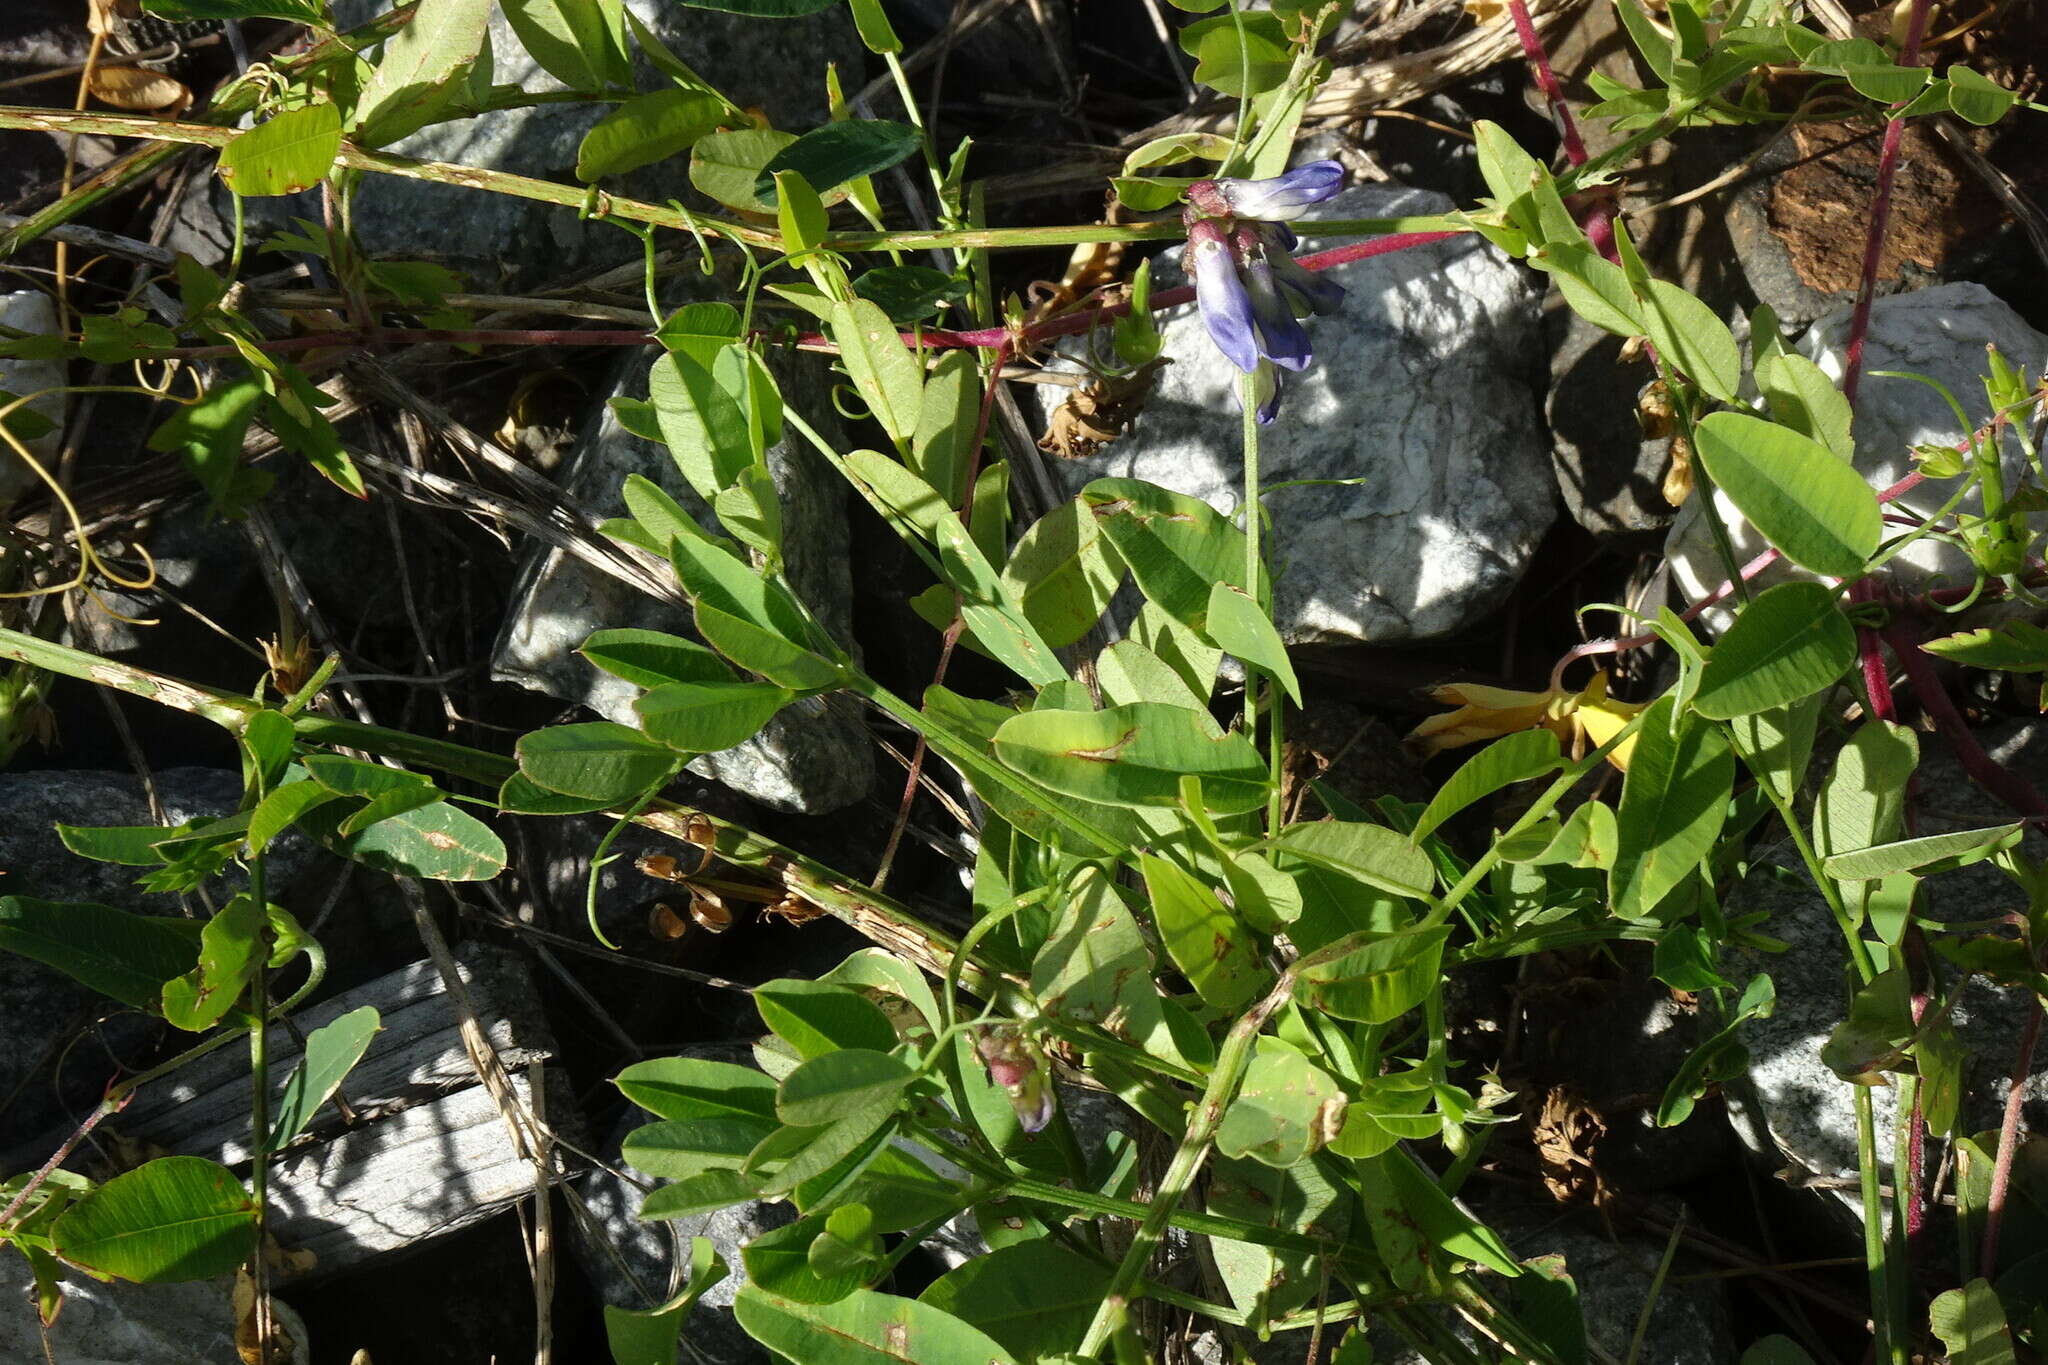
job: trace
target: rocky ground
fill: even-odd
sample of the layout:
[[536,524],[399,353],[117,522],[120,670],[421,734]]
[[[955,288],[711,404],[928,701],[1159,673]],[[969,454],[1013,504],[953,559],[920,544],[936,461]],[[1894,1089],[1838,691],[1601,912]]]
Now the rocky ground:
[[[1693,509],[1664,501],[1671,441],[1637,405],[1651,369],[1545,297],[1541,279],[1470,238],[1347,266],[1344,313],[1314,323],[1317,359],[1264,444],[1267,481],[1314,481],[1271,498],[1280,623],[1309,689],[1297,761],[1357,797],[1415,793],[1428,775],[1395,742],[1430,707],[1417,688],[1455,678],[1535,688],[1577,636],[1576,604],[1626,600],[1646,614],[1719,581]],[[149,550],[160,586],[109,601],[139,626],[81,604],[67,630],[78,645],[212,685],[247,690],[286,601],[322,648],[339,648],[379,722],[494,747],[554,717],[620,716],[624,701],[572,651],[597,626],[677,626],[683,610],[601,574],[491,510],[510,503],[612,515],[628,472],[683,490],[665,453],[622,428],[607,399],[637,397],[638,355],[560,346],[471,355],[428,345],[351,367],[350,446],[382,457],[365,503],[291,469],[248,522],[212,520],[177,471],[142,446],[150,414],[124,397],[74,410],[73,486],[83,515]],[[1741,1343],[1789,1329],[1825,1347],[1858,1321],[1859,1267],[1770,1268],[1859,1254],[1839,1204],[1855,1141],[1846,1096],[1816,1055],[1840,1005],[1826,916],[1799,891],[1756,883],[1788,952],[1768,966],[1788,1007],[1753,1035],[1751,1074],[1673,1131],[1646,1118],[1672,1069],[1704,1035],[1697,1001],[1659,985],[1631,953],[1546,958],[1474,973],[1460,990],[1462,1048],[1522,1097],[1476,1189],[1519,1255],[1565,1252],[1584,1289],[1596,1344],[1623,1359],[1667,1242],[1680,1247],[1638,1361],[1733,1361]],[[581,895],[600,820],[507,820],[516,868],[496,887],[432,906],[452,938],[515,948],[539,995],[563,1123],[604,1163],[636,1121],[607,1078],[640,1056],[733,1050],[759,1029],[746,995],[662,974],[678,967],[741,983],[821,973],[861,942],[837,923],[750,920],[719,936],[657,912],[663,887],[632,870],[633,835],[600,880],[599,921],[628,951],[591,955]],[[1789,137],[1715,129],[1684,133],[1625,192],[1650,264],[1738,323],[1765,302],[1822,366],[1837,365],[1855,267],[1842,254],[1869,203],[1873,140],[1863,127],[1821,125]],[[1117,143],[1182,107],[1181,75],[1138,4],[1007,4],[918,78],[950,135],[973,134],[993,216],[1017,223],[1093,221]],[[172,822],[233,807],[234,757],[199,723],[69,684],[50,695],[47,735],[0,773],[0,890],[169,910],[117,869],[66,854],[51,824]],[[2037,371],[2048,359],[2048,265],[1970,165],[1932,136],[1908,143],[1900,229],[1883,266],[1867,365],[1942,377],[1968,407],[1985,340]],[[534,1307],[510,1211],[303,1279],[283,1292],[326,1363],[366,1347],[377,1365],[518,1358],[531,1351]],[[837,701],[699,764],[686,797],[860,876],[873,871],[903,786],[900,733]],[[355,219],[370,252],[450,265],[480,294],[575,287],[585,299],[637,305],[636,240],[568,212],[431,184],[371,178]],[[1471,202],[1479,188],[1464,128],[1492,117],[1543,155],[1550,126],[1519,62],[1402,92],[1380,109],[1312,130],[1303,155],[1338,155],[1356,178],[1328,216],[1420,215]],[[1161,318],[1169,365],[1127,435],[1083,458],[1040,458],[1034,446],[1065,388],[1018,384],[1007,448],[1054,499],[1103,474],[1148,478],[1234,511],[1239,477],[1232,375],[1186,308]],[[806,449],[774,455],[800,588],[886,685],[912,695],[931,677],[939,642],[906,603],[923,582],[891,536]],[[31,1168],[119,1068],[150,1058],[163,1039],[41,967],[0,955],[0,1151]],[[600,1305],[662,1296],[677,1239],[706,1234],[728,1252],[783,1213],[766,1206],[650,1231],[618,1176],[597,1169],[555,1196],[557,1359],[602,1359]],[[836,58],[853,89],[871,75],[844,11],[778,27],[630,0],[685,60],[786,123],[822,118],[821,64]],[[269,892],[326,928],[334,991],[363,987],[421,957],[411,909],[388,880],[287,842]],[[224,1285],[82,1297],[64,1318],[57,1359],[164,1365],[233,1359],[189,1329]],[[396,151],[566,180],[593,110],[550,104],[417,133]],[[91,218],[96,226],[218,261],[226,203],[206,164],[193,160]],[[83,59],[85,32],[70,0],[13,0],[0,15],[0,100],[70,104],[69,82],[11,83]],[[1913,444],[1963,435],[1945,403],[1920,385],[1871,379],[1858,406],[1859,468],[1888,484]],[[945,925],[967,913],[940,812],[920,806],[891,888]],[[1571,8],[1550,38],[1567,91],[1627,67],[1610,10]],[[0,133],[0,213],[29,212],[52,197],[68,150],[53,138]],[[774,361],[791,407],[848,443],[822,358],[791,353]],[[1988,991],[1956,1020],[1987,1071],[1978,1095],[1993,1108],[2014,1006]],[[2048,140],[2024,131],[1969,136],[2021,191],[2048,200]],[[2048,771],[2048,736],[2013,697],[1973,699],[1989,741]],[[0,1258],[0,1361],[42,1359],[14,1258]],[[1358,19],[1353,62],[1448,41],[1470,23],[1399,3],[1365,11],[1436,14],[1391,42]],[[1922,775],[1925,805],[1969,825],[1992,820],[1952,764],[1938,757]],[[891,3],[913,51],[934,41],[957,8],[939,0]],[[44,255],[0,297],[0,322],[37,327]],[[765,1358],[713,1315],[693,1344],[711,1365]],[[1003,256],[1004,291],[1062,275],[1061,251]],[[692,195],[679,163],[656,163],[628,189],[656,201]],[[461,449],[494,438],[538,480],[509,482]],[[229,68],[221,44],[194,47],[182,78],[201,86]],[[2021,83],[2035,75],[1987,29],[1965,39]],[[261,255],[247,272],[272,291],[320,286]],[[459,481],[439,494],[393,474],[413,460]],[[20,515],[42,515],[30,480],[0,481]],[[73,150],[84,175],[119,149],[86,137]],[[257,228],[281,227],[311,205],[271,199]],[[0,363],[0,388],[22,391],[49,380]],[[1901,573],[1952,572],[1936,549]],[[499,82],[545,81],[500,57]],[[1279,1342],[1261,1359],[1302,1359],[1304,1342]],[[677,299],[714,286],[681,271]],[[2027,1091],[2048,1121],[2048,1076]],[[982,682],[966,657],[952,685]]]

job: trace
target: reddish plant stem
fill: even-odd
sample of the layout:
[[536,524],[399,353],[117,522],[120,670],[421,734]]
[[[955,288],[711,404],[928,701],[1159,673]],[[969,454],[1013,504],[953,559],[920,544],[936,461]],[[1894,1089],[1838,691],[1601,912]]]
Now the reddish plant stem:
[[[1531,66],[1535,79],[1547,102],[1561,139],[1567,160],[1574,167],[1583,166],[1588,161],[1588,153],[1562,90],[1524,0],[1509,0],[1509,9],[1520,45]],[[1613,231],[1614,202],[1611,193],[1604,188],[1598,190],[1581,223],[1591,245],[1605,258],[1612,261],[1618,256]]]
[[2033,1059],[2043,1023],[2043,1004],[2039,993],[2029,992],[2031,1003],[2001,1123],[1999,1143],[1986,1204],[1985,1224],[1977,1272],[1982,1279],[1992,1280],[1996,1272],[2002,1223],[2013,1164],[2015,1160],[2026,1085],[2032,1071]]
[[[1889,722],[1895,719],[1896,711],[1889,676],[1889,669],[1884,657],[1880,634],[1875,628],[1866,625],[1857,627],[1858,653],[1869,711],[1872,719]],[[1848,597],[1851,602],[1869,602],[1875,597],[1875,585],[1864,578],[1851,586]]]
[[5,1227],[36,1191],[103,1119],[125,1107],[132,1092],[122,1092],[118,1099],[103,1100],[79,1125],[0,1213],[0,1227]]
[[[1864,346],[1891,206],[1893,189],[1906,121],[1895,115],[1888,122],[1879,157],[1872,206],[1857,294],[1846,350],[1842,393],[1853,405],[1860,385]],[[1930,0],[1914,0],[1900,57],[1901,65],[1918,66],[1930,8]]]
[[[957,509],[964,528],[971,526],[974,487],[980,470],[980,461],[1003,368],[1010,355],[1006,344],[997,347],[978,414],[975,438],[970,448],[961,506]],[[918,734],[907,771],[906,784],[891,831],[870,888],[879,891],[883,888],[907,826],[928,751],[926,736]],[[942,636],[942,647],[931,686],[942,685],[949,670],[950,662],[965,625],[957,592],[953,617]]]
[[[1904,1193],[1906,1243],[1910,1253],[1917,1254],[1926,1222],[1924,1176],[1927,1127],[1925,1112],[1925,1083],[1915,1087],[1913,1107],[1909,1119],[1904,1171],[1898,1177]],[[1909,926],[1901,942],[1915,977],[1909,1006],[1916,1034],[1931,1003],[1929,982],[1930,974],[1924,937],[1917,927]]]
[[[1660,638],[1652,632],[1628,637],[1587,641],[1566,652],[1553,668],[1551,687],[1561,687],[1563,674],[1570,664],[1582,658],[1621,653],[1655,644]],[[1729,580],[1700,598],[1680,614],[1680,619],[1688,623],[1735,592],[1735,580]],[[1892,501],[1911,491],[1925,481],[1925,476],[1916,471],[1878,493],[1876,498],[1881,504]],[[1761,553],[1740,568],[1739,579],[1748,582],[1780,558],[1780,552],[1772,547]],[[1968,449],[1965,441],[1957,449]]]
[[1916,698],[1956,755],[1957,760],[1971,780],[2030,821],[2048,826],[2048,800],[2031,782],[1993,759],[1979,744],[1938,675],[1931,657],[1922,650],[1917,633],[1896,619],[1883,632]]

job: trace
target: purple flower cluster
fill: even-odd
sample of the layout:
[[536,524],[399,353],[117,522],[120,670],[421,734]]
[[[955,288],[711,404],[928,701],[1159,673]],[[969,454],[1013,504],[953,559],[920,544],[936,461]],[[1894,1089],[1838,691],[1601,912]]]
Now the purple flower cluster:
[[1281,369],[1301,372],[1313,356],[1301,316],[1336,312],[1345,294],[1340,286],[1303,268],[1291,256],[1298,240],[1285,223],[1338,192],[1345,172],[1338,161],[1319,161],[1266,180],[1227,179],[1200,181],[1189,188],[1184,216],[1189,238],[1182,264],[1195,286],[1198,305],[1212,340],[1234,366],[1252,377],[1257,421],[1269,424],[1278,410]]

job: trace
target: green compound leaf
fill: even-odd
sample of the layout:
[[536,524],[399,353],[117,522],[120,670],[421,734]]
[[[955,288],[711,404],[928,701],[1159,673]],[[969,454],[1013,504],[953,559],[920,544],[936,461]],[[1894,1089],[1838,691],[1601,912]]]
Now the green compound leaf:
[[907,1063],[889,1053],[864,1049],[843,1049],[824,1053],[801,1064],[783,1080],[777,1094],[776,1111],[782,1122],[799,1127],[818,1127],[888,1104],[916,1077]]
[[1124,563],[1094,518],[1076,501],[1065,501],[1026,528],[1004,568],[1004,578],[1024,608],[1024,616],[1046,644],[1057,650],[1074,644],[1101,619],[1124,576]]
[[1950,1365],[2011,1365],[2017,1358],[2003,1306],[1991,1283],[1978,1278],[1960,1289],[1949,1290],[1936,1297],[1929,1309],[1930,1330],[1946,1345]]
[[659,1122],[642,1126],[628,1133],[622,1145],[622,1155],[631,1167],[648,1175],[682,1181],[716,1170],[738,1170],[751,1152],[779,1128],[771,1118],[738,1117]]
[[776,205],[755,190],[761,172],[781,150],[795,141],[794,135],[772,130],[751,128],[707,134],[694,144],[689,172],[690,183],[695,189],[727,207],[754,214],[773,214]]
[[174,1027],[198,1033],[212,1027],[233,1007],[256,969],[259,945],[258,936],[266,918],[262,907],[248,895],[238,895],[202,925],[199,960],[191,971],[164,984],[161,1013]]
[[61,1216],[52,1229],[53,1249],[65,1260],[95,1272],[143,1282],[166,1282],[205,1279],[231,1272],[255,1249],[255,1204],[233,1174],[218,1163],[194,1157],[174,1156],[156,1160],[116,1177],[84,1197]]
[[1925,836],[1841,854],[1825,859],[1823,866],[1829,875],[1845,881],[1877,880],[1907,871],[1926,876],[1968,865],[2017,844],[2025,829],[2024,821],[2011,824]]
[[1858,577],[1881,539],[1882,517],[1874,494],[1856,471],[1819,442],[1771,422],[1729,411],[1710,415],[1696,426],[1698,453],[1711,477],[1759,532],[1792,561],[1814,571],[1839,578]]
[[759,18],[785,19],[802,17],[819,12],[836,4],[839,0],[675,0],[680,4],[693,8],[707,9]]
[[1022,1360],[1039,1360],[1077,1349],[1109,1282],[1112,1270],[1098,1261],[1085,1258],[1046,1237],[1007,1246],[964,1262],[924,1290],[919,1301],[948,1313],[984,1333]]
[[752,997],[766,1027],[795,1050],[800,1058],[809,1059],[840,1048],[887,1052],[897,1044],[897,1034],[886,1013],[867,997],[845,985],[796,979],[776,979],[756,988]]
[[647,1060],[625,1068],[613,1082],[629,1100],[664,1120],[681,1121],[704,1118],[745,1117],[767,1120],[774,1118],[775,1081],[763,1073],[747,1066],[701,1058],[670,1057]]
[[446,881],[489,880],[505,868],[508,854],[501,840],[487,825],[445,801],[436,801],[380,820],[347,837],[321,825],[337,807],[324,806],[306,818],[308,827],[346,857],[376,869],[403,876]]
[[1922,647],[1923,651],[1969,666],[1993,671],[2048,672],[2048,630],[2027,621],[2015,620],[1993,627],[1985,627],[1928,641]]
[[1977,126],[1988,126],[1997,122],[2017,104],[2017,95],[1967,67],[1956,65],[1947,68],[1948,106],[1959,117]]
[[603,1307],[607,1341],[615,1365],[675,1365],[681,1328],[692,1306],[710,1288],[727,1277],[729,1270],[708,1237],[692,1237],[687,1283],[670,1301],[649,1310],[631,1310],[608,1304]]
[[1726,720],[1763,711],[1818,693],[1832,684],[1856,662],[1855,631],[1841,611],[1834,591],[1818,583],[1796,582],[1771,587],[1746,606],[1706,660],[1692,708],[1707,718]]
[[315,104],[284,112],[235,137],[220,153],[220,176],[232,191],[243,196],[272,196],[296,193],[320,182],[332,166],[340,148],[342,125],[341,112],[334,104]]
[[1076,876],[1071,894],[1062,902],[1032,963],[1031,990],[1047,1013],[1080,1023],[1101,1023],[1119,1017],[1129,1036],[1145,1037],[1160,1015],[1153,983],[1153,959],[1137,923],[1115,887],[1098,868],[1089,867]]
[[363,1056],[381,1025],[380,1015],[373,1006],[362,1006],[313,1031],[306,1037],[304,1054],[287,1078],[275,1106],[276,1119],[268,1146],[272,1151],[280,1149],[297,1137]]
[[1428,856],[1412,839],[1384,826],[1357,821],[1326,820],[1290,825],[1271,841],[1271,846],[1400,896],[1420,899],[1428,897],[1435,883],[1435,868]]
[[1454,814],[1504,787],[1548,774],[1562,767],[1563,761],[1556,735],[1544,728],[1509,734],[1467,760],[1437,792],[1416,822],[1412,838],[1419,843]]
[[657,687],[635,701],[634,707],[648,736],[676,751],[693,754],[721,752],[753,738],[779,711],[793,700],[795,694],[786,688],[760,683],[730,681],[721,683],[670,683]]
[[1210,641],[1225,652],[1259,668],[1277,680],[1298,707],[1301,703],[1300,687],[1282,639],[1267,614],[1241,589],[1220,581],[1212,586],[1207,611],[1207,631]]
[[1650,280],[1647,299],[1641,300],[1643,322],[1649,336],[1662,354],[1711,396],[1730,403],[1736,400],[1742,370],[1740,351],[1727,325],[1706,304],[1666,280]]
[[1351,949],[1333,960],[1316,965],[1303,974],[1299,994],[1303,999],[1332,1016],[1372,1023],[1389,1023],[1421,1003],[1438,984],[1443,946],[1450,932],[1446,925],[1381,933],[1363,932],[1355,936]]
[[620,628],[593,632],[577,651],[598,669],[641,687],[654,688],[666,683],[720,683],[733,681],[734,675],[714,651],[688,639],[654,630],[635,628]]

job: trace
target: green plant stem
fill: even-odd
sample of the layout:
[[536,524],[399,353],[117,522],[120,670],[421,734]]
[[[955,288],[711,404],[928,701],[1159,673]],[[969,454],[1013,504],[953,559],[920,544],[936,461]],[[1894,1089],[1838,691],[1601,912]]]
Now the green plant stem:
[[[952,937],[928,926],[899,902],[849,882],[832,870],[743,827],[672,802],[655,801],[636,821],[644,826],[692,844],[698,831],[709,828],[718,857],[773,876],[784,889],[827,910],[877,943],[897,951],[937,976],[955,945]],[[177,680],[0,627],[0,656],[148,699],[205,718],[238,735],[251,714],[263,708],[256,701]],[[518,770],[509,758],[452,742],[325,716],[301,714],[292,720],[300,741],[346,747],[496,787]],[[962,970],[962,987],[1007,1009],[1016,1002],[1016,991],[1001,977],[969,962]]]
[[1328,953],[1327,948],[1298,960],[1285,971],[1274,988],[1236,1021],[1223,1043],[1205,1091],[1190,1116],[1187,1129],[1085,1333],[1078,1354],[1087,1359],[1098,1357],[1123,1314],[1131,1291],[1204,1162],[1225,1109],[1249,1065],[1257,1036],[1272,1013],[1291,997],[1302,966]]
[[[1247,375],[1241,379],[1242,434],[1246,555],[1245,584],[1247,592],[1270,619],[1272,603],[1262,586],[1266,581],[1262,551],[1262,512],[1258,428],[1253,376]],[[1283,703],[1276,682],[1243,660],[1245,675],[1244,724],[1247,738],[1256,741],[1258,683],[1263,676],[1266,680],[1267,740],[1269,759],[1269,786],[1266,815],[1268,834],[1277,834],[1284,824],[1282,777],[1284,766]]]
[[[992,1187],[977,1199],[977,1203],[1014,1198],[1093,1215],[1142,1222],[1152,1211],[1152,1205],[1079,1190],[1012,1173],[979,1154],[952,1142],[925,1124],[915,1124],[918,1140],[958,1165],[992,1182]],[[1284,1229],[1206,1213],[1175,1210],[1169,1219],[1170,1225],[1185,1231],[1228,1238],[1279,1249],[1329,1255],[1339,1250],[1329,1242]]]
[[1499,860],[1500,848],[1541,821],[1583,777],[1606,758],[1640,726],[1643,712],[1633,716],[1605,743],[1564,769],[1509,829],[1495,838],[1455,885],[1433,905],[1425,918],[1415,927],[1426,928],[1445,922],[1466,897],[1489,876]]
[[1873,1347],[1876,1359],[1889,1365],[1907,1365],[1906,1340],[1894,1334],[1890,1274],[1883,1225],[1883,1205],[1871,1088],[1860,1085],[1853,1087],[1857,1122],[1859,1181],[1859,1192],[1863,1215],[1863,1236],[1874,1332]]
[[[592,218],[616,217],[780,251],[779,233],[723,219],[714,219],[589,188],[566,185],[511,173],[423,160],[360,148],[343,142],[337,164],[361,170],[500,193],[589,213]],[[1177,240],[1186,234],[1178,218],[1131,225],[1088,225],[841,233],[824,239],[819,249],[838,252],[911,251],[935,248],[991,249]],[[37,107],[0,105],[0,128],[137,138],[220,149],[238,135],[235,129],[204,124],[95,113],[60,112]],[[1321,237],[1368,236],[1467,229],[1451,215],[1316,221],[1313,230]],[[0,258],[66,218],[46,223],[37,215],[0,238]]]

